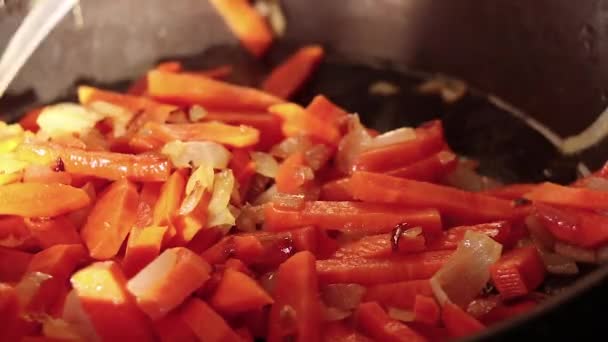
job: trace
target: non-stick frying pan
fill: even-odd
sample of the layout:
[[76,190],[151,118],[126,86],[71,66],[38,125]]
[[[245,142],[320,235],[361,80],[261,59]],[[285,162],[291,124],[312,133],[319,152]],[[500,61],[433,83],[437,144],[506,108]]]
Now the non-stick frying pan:
[[[307,88],[298,95],[298,100],[305,102],[315,93],[323,93],[349,110],[360,113],[366,123],[378,129],[417,124],[432,118],[443,118],[449,144],[458,152],[481,161],[481,172],[508,182],[520,182],[550,180],[565,183],[575,178],[579,161],[595,169],[607,158],[608,143],[604,142],[577,156],[563,157],[546,139],[510,113],[487,101],[487,94],[496,94],[561,135],[576,134],[592,122],[608,103],[608,65],[602,62],[608,53],[607,35],[608,1],[598,0],[498,0],[494,1],[472,0],[447,1],[437,0],[360,0],[354,1],[282,0],[287,22],[287,32],[263,61],[252,60],[240,49],[236,40],[206,2],[199,0],[132,0],[110,1],[81,0],[82,18],[67,17],[33,56],[0,104],[1,119],[14,120],[26,109],[41,103],[70,98],[79,82],[119,89],[160,60],[178,58],[194,69],[228,63],[238,66],[234,82],[254,85],[274,63],[302,43],[321,43],[328,49],[329,56]],[[569,288],[551,299],[538,311],[484,332],[478,339],[511,341],[517,338],[601,338],[603,309],[608,303],[608,266],[589,271]],[[472,91],[456,104],[445,104],[438,96],[418,94],[415,89],[425,74],[418,71],[447,74],[467,81]],[[0,47],[5,45],[26,12],[29,1],[3,0],[0,5]],[[370,85],[380,80],[397,85],[399,92],[386,96],[369,94]],[[546,287],[560,287],[571,279],[556,279]]]

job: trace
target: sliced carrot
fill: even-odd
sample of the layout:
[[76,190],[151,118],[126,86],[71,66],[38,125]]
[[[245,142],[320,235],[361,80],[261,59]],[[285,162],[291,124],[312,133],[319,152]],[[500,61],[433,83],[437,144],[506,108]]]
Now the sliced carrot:
[[265,110],[270,106],[282,102],[281,99],[257,89],[239,86],[216,80],[203,76],[184,73],[178,74],[152,70],[148,74],[148,89],[151,96],[162,101],[184,105],[190,105],[197,104],[211,110],[217,109],[222,110]]
[[326,122],[334,124],[338,124],[341,119],[345,118],[348,113],[346,111],[330,101],[325,96],[321,95],[316,95],[306,109],[307,111],[318,118]]
[[86,220],[90,213],[93,207],[93,203],[97,200],[97,192],[93,183],[94,182],[87,182],[80,188],[89,196],[90,200],[90,204],[78,210],[72,212],[68,214],[68,218],[74,225],[79,232],[86,222]]
[[51,217],[56,216],[76,210],[87,206],[90,202],[89,196],[83,190],[66,185],[60,184],[18,183],[16,183],[0,186],[0,215],[16,215],[26,217]]
[[336,180],[325,183],[321,188],[320,199],[324,201],[353,201],[354,199],[350,191],[350,178],[342,178]]
[[187,245],[188,248],[198,254],[201,254],[219,241],[224,237],[224,232],[220,229],[213,227],[208,227],[208,228],[201,230]]
[[596,210],[604,210],[608,209],[608,193],[603,191],[563,186],[551,183],[544,183],[535,187],[531,192],[527,193],[524,197],[532,201],[555,205],[565,206],[574,208]]
[[248,150],[240,149],[236,149],[232,151],[232,157],[229,164],[229,168],[233,171],[234,176],[238,183],[239,187],[239,192],[241,199],[245,198],[249,189],[252,180],[256,173],[255,164],[251,158]]
[[210,300],[210,304],[221,313],[227,315],[232,315],[252,310],[260,309],[265,305],[273,303],[273,300],[257,282],[245,274],[228,267],[224,273],[222,278],[214,294]]
[[172,239],[177,234],[176,229],[173,225],[173,221],[177,211],[182,202],[184,195],[186,183],[186,177],[182,171],[176,170],[162,186],[158,199],[153,208],[153,225],[164,225],[169,227],[167,234],[167,239]]
[[154,320],[161,318],[184,301],[190,295],[204,284],[209,278],[212,267],[199,256],[184,247],[177,247],[166,250],[128,281],[127,288],[135,297],[139,306],[148,316]]
[[263,254],[263,246],[257,238],[251,235],[232,235],[224,238],[203,253],[201,256],[211,264],[219,264],[225,262],[229,257],[234,257],[247,263],[255,260]]
[[195,334],[200,341],[211,342],[241,342],[240,336],[228,325],[226,321],[207,304],[199,299],[191,298],[184,306],[180,312],[181,317]]
[[23,182],[30,183],[49,183],[47,184],[57,183],[69,185],[72,183],[72,176],[68,173],[59,171],[59,172],[52,170],[49,166],[35,165],[30,165],[24,170],[23,177]]
[[183,342],[195,342],[199,341],[194,333],[182,318],[180,314],[180,310],[176,309],[154,323],[155,331],[161,342],[174,342],[178,341]]
[[426,341],[426,339],[404,324],[389,317],[379,304],[375,302],[361,303],[355,313],[355,322],[357,327],[367,335],[377,341],[386,341],[421,342]]
[[31,218],[25,220],[26,225],[38,242],[42,248],[48,248],[54,245],[67,244],[81,244],[81,240],[74,224],[64,215],[51,218]]
[[425,240],[424,236],[420,235],[410,237],[403,235],[398,238],[397,245],[393,240],[397,238],[392,234],[375,235],[365,236],[356,241],[347,243],[338,248],[332,257],[337,258],[377,258],[388,257],[394,254],[409,254],[426,250]]
[[203,120],[208,121],[218,121],[233,125],[243,125],[255,128],[260,132],[259,141],[255,148],[261,150],[266,150],[278,143],[284,138],[281,128],[282,123],[280,118],[274,115],[268,114],[265,112],[247,112],[225,111],[212,111],[207,113]]
[[273,35],[266,21],[252,6],[247,0],[210,0],[211,3],[225,22],[241,43],[250,53],[257,57],[261,57],[271,45],[273,40]]
[[545,275],[545,266],[535,247],[524,247],[512,250],[501,257],[501,259],[490,267],[492,279],[502,298],[509,299],[526,295],[533,291],[543,282]]
[[535,215],[544,227],[559,240],[577,246],[585,248],[594,248],[605,244],[608,240],[608,217],[585,210],[578,209],[562,208],[558,209],[538,202],[535,206]]
[[484,329],[484,325],[456,305],[447,301],[443,307],[441,318],[442,316],[442,321],[451,336],[455,338],[460,338],[474,334]]
[[419,207],[433,207],[446,214],[455,221],[469,223],[477,223],[518,217],[518,213],[509,201],[476,193],[471,193],[445,186],[394,177],[380,174],[365,172],[355,172],[351,178],[350,186],[354,197],[358,199],[371,202],[392,203],[398,203],[406,206]]
[[428,182],[436,182],[440,180],[447,174],[455,169],[458,163],[458,159],[456,155],[449,151],[441,151],[426,158],[401,168],[391,170],[387,172],[388,175],[398,177]]
[[114,257],[118,252],[121,246],[128,234],[130,229],[135,223],[137,216],[138,195],[134,184],[126,180],[122,180],[113,183],[99,198],[95,204],[84,226],[81,231],[81,236],[89,250],[91,257],[98,259],[108,259]]
[[439,151],[444,147],[445,143],[443,136],[443,129],[440,121],[434,121],[425,126],[416,129],[416,138],[405,142],[387,145],[379,148],[376,148],[365,151],[358,156],[355,163],[355,170],[368,171],[383,172],[403,167],[409,165],[414,162],[422,160]]
[[492,238],[496,241],[504,245],[508,244],[512,238],[512,226],[509,221],[498,221],[498,222],[478,224],[479,225],[453,227],[444,231],[442,236],[439,238],[431,241],[427,244],[427,248],[432,250],[451,249],[457,248],[458,243],[463,240],[465,233],[469,230],[484,234]]
[[392,283],[379,284],[368,287],[363,299],[365,301],[376,301],[383,305],[408,310],[412,310],[415,304],[415,300],[418,295],[427,296],[433,296],[433,292],[428,280],[411,280]]
[[326,342],[373,342],[373,340],[359,333],[353,328],[346,323],[342,321],[335,322],[331,322],[324,325],[323,330],[323,341]]
[[193,211],[185,215],[179,215],[174,218],[174,223],[176,230],[176,235],[173,239],[173,244],[178,245],[185,245],[191,241],[201,230],[207,228],[208,211],[208,207],[211,197],[211,193],[205,192],[197,205],[193,210]]
[[307,250],[296,254],[279,266],[276,276],[277,277],[274,297],[275,301],[271,308],[269,320],[269,329],[267,338],[268,342],[283,342],[285,338],[294,337],[301,341],[309,341],[313,342],[321,340],[320,306],[317,273],[315,269],[315,256]]
[[32,254],[12,249],[0,247],[0,282],[18,282],[26,271],[27,268],[33,256]]
[[127,277],[132,277],[159,255],[161,249],[162,243],[168,228],[165,226],[149,226],[144,228],[134,227],[132,228],[129,235],[125,255],[121,265]]
[[44,281],[40,286],[37,292],[32,297],[29,303],[24,303],[29,311],[38,312],[46,312],[61,298],[60,294],[64,291],[64,285],[72,274],[80,264],[87,260],[88,254],[85,248],[80,244],[65,244],[63,245],[56,245],[46,249],[34,255],[27,269],[26,273],[36,272],[40,272],[51,276],[51,278]]
[[321,260],[317,262],[317,271],[319,275],[319,280],[323,283],[355,283],[364,285],[368,285],[409,280],[429,279],[447,260],[453,251],[435,251],[403,256],[379,259],[364,259],[354,258]]
[[337,144],[341,136],[339,130],[334,126],[313,115],[305,109],[294,103],[285,103],[281,104],[275,104],[268,108],[269,112],[282,118],[283,122],[282,130],[284,135],[288,137],[304,135],[308,136],[320,141],[335,145]]
[[164,183],[155,182],[153,183],[145,183],[143,184],[140,192],[138,208],[137,209],[137,220],[134,226],[141,228],[152,225],[153,221],[153,213],[154,207],[160,196],[161,188]]
[[102,341],[153,341],[154,339],[148,322],[139,310],[126,290],[126,280],[117,264],[112,261],[94,263],[72,275],[71,282],[81,306],[94,328],[96,333]]
[[28,130],[33,132],[37,132],[39,129],[39,127],[37,123],[37,120],[44,108],[45,107],[39,107],[41,108],[36,108],[29,111],[19,120],[19,124],[24,128],[22,129]]
[[420,295],[416,295],[413,310],[415,317],[415,321],[418,322],[431,325],[436,325],[439,323],[441,314],[439,306],[433,297]]
[[39,243],[28,227],[26,225],[24,218],[17,216],[5,216],[0,218],[0,247],[5,247],[28,251],[39,247]]
[[535,189],[539,185],[535,184],[514,184],[483,191],[483,193],[492,196],[505,199],[512,200],[520,199],[524,197],[528,193]]
[[391,232],[398,223],[406,223],[411,227],[421,226],[423,231],[431,235],[437,235],[442,229],[441,219],[438,212],[434,209],[414,210],[394,205],[354,202],[343,202],[316,201],[312,202],[305,202],[302,209],[285,209],[274,203],[267,205],[265,209],[265,229],[272,231],[290,230],[299,227],[311,225],[324,229],[335,229],[347,231],[373,233]]
[[321,61],[324,56],[324,51],[322,47],[318,45],[309,45],[301,48],[279,65],[273,69],[269,76],[265,79],[261,86],[264,91],[284,99],[288,99],[303,86],[303,85],[311,76]]
[[292,194],[297,194],[302,186],[308,181],[305,174],[302,170],[302,168],[307,167],[303,152],[296,152],[283,161],[278,168],[275,180],[278,192]]

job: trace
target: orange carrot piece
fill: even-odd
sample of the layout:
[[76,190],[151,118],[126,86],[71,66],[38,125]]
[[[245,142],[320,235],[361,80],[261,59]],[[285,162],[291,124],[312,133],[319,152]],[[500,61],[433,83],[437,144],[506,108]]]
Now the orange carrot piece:
[[39,129],[39,127],[37,123],[37,120],[41,113],[44,109],[44,107],[39,107],[41,108],[36,108],[29,111],[19,120],[19,124],[23,127],[24,130],[28,130],[33,132],[37,132]]
[[447,329],[450,335],[455,338],[459,338],[471,335],[485,329],[485,326],[456,305],[450,302],[446,302],[444,306],[443,306],[441,318],[444,325]]
[[260,241],[255,237],[251,235],[232,235],[225,237],[217,243],[202,253],[202,257],[212,265],[224,263],[229,257],[234,257],[247,263],[255,260],[263,254],[264,250]]
[[295,254],[279,266],[276,276],[275,301],[271,308],[269,319],[269,329],[267,337],[267,342],[279,342],[290,336],[297,336],[298,340],[315,342],[321,340],[321,318],[317,272],[315,268],[315,256],[306,250]]
[[229,326],[225,320],[208,305],[199,299],[191,298],[184,306],[180,312],[181,317],[195,334],[200,341],[211,342],[241,342],[240,336]]
[[415,317],[415,321],[418,322],[431,325],[436,325],[439,323],[441,314],[439,306],[433,297],[420,295],[416,295],[413,309]]
[[341,119],[345,118],[348,113],[346,111],[330,101],[325,96],[321,95],[316,95],[313,99],[310,104],[305,109],[310,113],[323,121],[334,124],[338,124]]
[[342,178],[336,180],[325,183],[321,188],[320,199],[324,201],[353,201],[354,199],[350,192],[350,178]]
[[536,186],[531,192],[527,193],[524,197],[532,201],[581,209],[600,210],[604,210],[608,209],[608,193],[603,191],[563,186],[548,182]]
[[12,249],[0,247],[0,282],[18,282],[26,271],[32,257],[32,254]]
[[423,342],[427,340],[403,323],[390,318],[378,303],[374,302],[368,302],[360,304],[354,315],[355,323],[357,327],[367,335],[377,341],[398,342]]
[[307,167],[303,152],[296,152],[283,161],[278,168],[275,180],[278,192],[290,194],[297,194],[300,189],[308,180],[301,168]]
[[524,247],[516,249],[510,251],[501,257],[501,259],[490,267],[490,271],[493,282],[503,299],[510,299],[526,295],[534,290],[543,282],[545,275],[545,266],[535,247]]
[[63,245],[56,245],[46,249],[34,255],[27,269],[26,273],[36,272],[40,272],[51,276],[51,278],[44,281],[40,286],[37,292],[32,297],[29,303],[23,304],[27,305],[27,309],[34,312],[45,312],[51,308],[61,297],[60,295],[64,289],[64,285],[76,268],[82,263],[87,260],[88,254],[85,248],[80,244],[65,244]]
[[395,246],[393,239],[395,238],[393,234],[382,234],[378,235],[373,235],[365,236],[356,241],[346,243],[336,250],[333,257],[338,258],[377,258],[388,257],[394,254],[410,254],[427,250],[426,245],[426,239],[421,235],[410,237],[403,235],[398,238],[398,242]]
[[141,228],[146,227],[152,225],[153,221],[153,213],[154,207],[160,196],[161,188],[164,183],[156,182],[152,183],[144,183],[141,189],[139,197],[139,202],[137,210],[137,219],[135,225],[136,227]]
[[427,235],[438,235],[441,231],[441,218],[438,211],[433,209],[416,210],[408,209],[396,205],[371,203],[351,202],[311,201],[313,202],[305,202],[301,209],[285,209],[274,203],[268,204],[265,209],[265,229],[271,231],[282,231],[310,225],[325,229],[334,229],[357,232],[376,233],[391,232],[398,223],[407,223],[410,228],[420,226]]
[[247,50],[256,57],[261,57],[271,45],[273,40],[273,34],[265,20],[252,6],[248,0],[210,0],[211,4],[214,6],[218,13],[224,20],[226,24]]
[[169,227],[167,238],[172,239],[177,232],[173,224],[174,217],[178,209],[182,202],[185,190],[186,182],[186,177],[182,171],[176,170],[162,186],[158,199],[153,209],[153,225],[165,225]]
[[136,188],[134,184],[126,180],[121,180],[113,183],[109,187],[99,198],[95,204],[84,226],[81,231],[81,236],[89,250],[91,257],[98,259],[108,259],[114,257],[118,252],[130,229],[135,224],[138,201],[138,196]]
[[394,177],[380,174],[365,172],[355,172],[351,178],[350,185],[354,197],[358,199],[371,202],[392,203],[398,203],[406,206],[419,207],[433,207],[455,220],[467,223],[475,223],[515,218],[518,214],[510,201],[475,193],[471,193],[445,186]]
[[66,244],[80,244],[81,240],[74,224],[66,216],[62,215],[54,218],[31,218],[25,220],[26,225],[30,230],[32,234],[37,240],[41,247],[45,249],[55,245]]
[[127,288],[136,298],[138,306],[153,320],[159,319],[181,303],[197,289],[201,287],[210,277],[211,267],[206,261],[185,247],[177,247],[166,250],[128,281]]
[[176,230],[176,235],[173,239],[173,244],[182,246],[192,241],[197,234],[203,229],[207,228],[208,208],[209,202],[211,198],[211,193],[205,192],[197,205],[192,212],[185,215],[179,215],[174,218],[174,223]]
[[269,112],[282,118],[283,122],[282,130],[284,135],[288,137],[303,135],[307,135],[315,139],[335,145],[337,144],[341,136],[339,131],[336,126],[332,125],[313,115],[305,109],[294,103],[284,103],[273,105],[267,109]]
[[154,340],[149,324],[144,316],[138,309],[126,289],[126,280],[118,265],[112,261],[94,263],[72,275],[70,280],[82,308],[94,328],[96,333],[102,341],[150,341]]
[[535,189],[539,185],[535,184],[514,184],[492,189],[483,191],[484,194],[496,197],[510,200],[514,200],[523,198],[525,194],[530,192]]
[[149,226],[144,228],[134,227],[132,228],[129,235],[125,255],[122,264],[123,271],[127,277],[131,277],[138,273],[143,268],[147,265],[160,254],[161,246],[168,228],[165,226]]
[[347,258],[345,259],[329,259],[317,261],[317,270],[320,282],[325,284],[338,283],[355,283],[365,285],[369,285],[410,280],[417,280],[430,278],[447,260],[453,251],[435,251],[409,255],[378,259]]
[[376,301],[385,306],[390,306],[406,310],[413,310],[415,303],[415,299],[418,295],[429,296],[433,296],[433,292],[428,280],[411,280],[392,283],[379,284],[368,287],[363,299],[365,301]]
[[284,138],[281,127],[282,123],[280,118],[274,115],[268,114],[265,112],[247,112],[225,111],[211,111],[204,117],[203,121],[219,121],[231,125],[243,125],[255,128],[260,132],[259,141],[255,148],[261,150],[266,150],[278,143]]
[[371,339],[363,335],[358,332],[353,328],[343,321],[338,321],[334,322],[330,322],[324,325],[323,334],[323,341],[326,342],[374,342]]
[[261,86],[264,91],[284,99],[288,99],[303,86],[303,85],[311,76],[321,61],[324,56],[324,51],[322,47],[318,45],[309,45],[301,48],[279,65],[273,69],[269,76],[265,79]]
[[273,299],[266,292],[256,281],[245,274],[228,267],[224,273],[222,279],[210,300],[210,304],[217,310],[223,314],[228,315],[232,315],[252,310],[260,309],[265,305],[273,303]]
[[240,149],[236,149],[232,151],[232,156],[229,164],[229,168],[233,171],[234,176],[238,183],[239,187],[239,192],[241,199],[245,198],[250,187],[252,180],[256,173],[255,164],[251,158],[248,150]]
[[207,69],[196,71],[190,71],[190,73],[195,74],[201,75],[207,77],[217,79],[223,79],[231,75],[233,71],[233,67],[230,65],[221,65],[219,66]]
[[[147,74],[132,83],[126,93],[129,95],[140,96],[147,95],[147,90],[148,86],[147,81]],[[183,68],[180,62],[176,61],[168,61],[166,62],[162,62],[157,65],[155,69],[170,72],[181,72]]]
[[436,182],[442,179],[446,175],[455,169],[458,163],[458,159],[456,155],[449,151],[445,150],[432,155],[429,157],[413,163],[404,167],[388,171],[387,175],[427,182]]
[[69,185],[72,183],[72,178],[70,174],[65,172],[59,172],[52,170],[49,166],[35,165],[31,165],[26,167],[23,174],[23,182],[28,183],[57,183]]
[[0,246],[22,250],[31,250],[39,247],[39,244],[30,230],[26,225],[24,218],[17,216],[5,216],[0,218]]
[[183,342],[195,342],[199,341],[194,333],[182,318],[180,315],[180,310],[176,309],[154,323],[155,331],[161,342],[174,342],[178,341]]
[[14,287],[4,283],[0,283],[0,320],[2,323],[2,329],[0,329],[0,341],[23,341],[20,337],[24,334],[23,323],[20,318],[20,306],[17,292]]
[[282,102],[281,99],[257,89],[235,85],[198,75],[183,73],[177,74],[153,70],[148,73],[148,89],[151,96],[162,101],[184,105],[191,105],[196,104],[201,105],[207,109],[232,110],[265,110],[270,106]]
[[90,202],[89,196],[83,190],[66,185],[60,184],[18,183],[16,183],[0,186],[0,215],[16,215],[26,217],[51,217],[56,216],[76,210],[87,206]]

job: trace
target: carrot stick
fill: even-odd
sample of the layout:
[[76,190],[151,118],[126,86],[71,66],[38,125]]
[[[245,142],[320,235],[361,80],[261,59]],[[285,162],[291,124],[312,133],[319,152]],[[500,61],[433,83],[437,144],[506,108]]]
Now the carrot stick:
[[413,309],[415,317],[415,321],[418,322],[431,325],[437,325],[440,320],[440,315],[441,315],[439,306],[433,297],[421,295],[416,295]]
[[138,306],[153,320],[161,318],[184,301],[190,295],[210,278],[211,266],[200,257],[185,247],[177,247],[166,250],[128,281],[127,288],[136,298]]
[[284,99],[290,98],[295,92],[299,90],[310,77],[321,61],[324,55],[324,51],[322,47],[318,45],[309,45],[301,48],[279,65],[273,69],[269,76],[265,79],[261,86],[264,91]]
[[426,341],[426,339],[404,324],[389,317],[379,304],[375,302],[368,302],[360,304],[354,315],[356,326],[367,335],[377,341],[385,341],[422,342]]
[[117,264],[112,261],[94,263],[72,275],[70,280],[82,308],[95,329],[95,333],[100,337],[101,341],[154,341],[148,322],[139,310],[126,290],[126,280]]
[[58,184],[20,183],[14,183],[0,186],[0,215],[15,215],[27,217],[51,217],[56,216],[76,210],[87,206],[90,202],[89,196],[83,190],[66,185]]
[[421,226],[423,231],[431,235],[437,235],[441,230],[441,219],[438,212],[433,209],[417,210],[405,209],[401,206],[382,204],[353,202],[312,201],[314,202],[305,202],[301,209],[285,209],[272,202],[265,209],[265,229],[271,231],[280,231],[289,230],[299,227],[311,225],[324,229],[335,229],[347,231],[373,233],[391,232],[398,223],[406,223],[411,227]]
[[221,313],[227,315],[232,315],[252,310],[260,309],[265,305],[273,303],[273,300],[257,282],[245,274],[228,267],[224,273],[222,279],[210,300],[210,304]]
[[484,329],[484,325],[468,314],[456,305],[450,302],[446,302],[442,311],[442,321],[451,336],[455,338],[460,338],[474,334]]
[[0,282],[18,282],[26,271],[32,257],[32,254],[12,249],[0,247]]
[[197,337],[199,341],[212,342],[242,342],[240,336],[229,326],[225,320],[208,305],[199,299],[191,298],[180,311],[180,315],[184,322],[187,324]]
[[141,228],[146,227],[152,225],[153,219],[153,211],[154,207],[160,196],[161,188],[164,183],[155,182],[153,183],[144,183],[142,186],[139,197],[139,202],[137,210],[137,219],[135,225],[136,227]]
[[283,103],[273,105],[267,109],[269,112],[283,119],[283,123],[282,130],[284,135],[288,137],[303,135],[307,135],[314,139],[334,145],[337,144],[340,137],[340,132],[334,125],[328,124],[321,119],[313,115],[300,106],[294,103]]
[[130,232],[124,258],[122,262],[122,267],[126,276],[131,277],[138,273],[143,268],[159,255],[162,243],[168,228],[165,226],[151,226],[143,228],[133,227]]
[[373,340],[361,334],[349,325],[343,321],[338,321],[336,322],[330,322],[324,325],[323,330],[324,342],[343,342],[347,341],[352,342],[373,342]]
[[350,178],[342,178],[336,180],[325,183],[321,188],[320,199],[324,201],[353,201],[354,199],[350,192]]
[[341,119],[345,118],[348,113],[343,109],[333,103],[323,95],[316,95],[306,109],[307,111],[321,120],[335,125],[338,124]]
[[387,175],[421,181],[430,182],[436,182],[440,180],[447,174],[455,169],[458,163],[458,157],[453,153],[447,150],[439,152],[419,161],[413,163],[407,166],[391,170],[386,173]]
[[91,257],[98,259],[108,259],[113,257],[117,254],[131,227],[135,224],[137,213],[138,197],[135,185],[126,180],[122,180],[113,183],[99,198],[93,208],[84,226],[81,231],[81,236],[89,250]]
[[256,173],[255,164],[251,158],[248,150],[240,149],[236,149],[232,151],[232,157],[229,164],[229,168],[233,171],[234,176],[237,181],[239,185],[239,192],[242,200],[246,197],[253,178]]
[[177,341],[184,342],[195,342],[199,341],[195,334],[181,317],[179,309],[173,311],[154,323],[155,331],[161,342],[173,342]]
[[582,188],[578,188],[563,186],[551,183],[544,183],[535,187],[531,192],[527,193],[524,197],[535,202],[540,202],[548,204],[565,206],[574,208],[596,210],[604,210],[608,209],[608,192]]
[[204,252],[203,252],[201,256],[212,265],[216,264],[220,264],[226,261],[229,257],[234,257],[247,263],[252,262],[261,256],[264,252],[263,247],[259,240],[255,237],[251,235],[232,235],[224,238]]
[[271,45],[273,40],[273,35],[268,25],[265,20],[251,5],[247,0],[210,0],[211,3],[230,29],[249,52],[256,57],[261,57]]
[[411,280],[392,283],[379,284],[368,287],[363,299],[365,301],[376,301],[383,305],[407,310],[411,310],[414,308],[415,300],[418,295],[429,296],[433,296],[433,292],[428,280]]
[[500,260],[491,266],[490,270],[493,282],[503,299],[510,299],[526,295],[534,290],[543,282],[545,275],[545,267],[535,247],[524,247],[522,248],[514,249],[502,256]]
[[26,225],[43,249],[45,249],[55,245],[66,244],[80,244],[81,240],[75,226],[67,217],[62,215],[54,218],[31,218],[25,220]]
[[585,248],[594,248],[605,244],[608,240],[608,217],[585,210],[564,208],[555,208],[538,202],[535,206],[535,215],[544,227],[559,240],[577,246]]
[[255,148],[261,150],[266,150],[278,143],[284,138],[281,128],[281,119],[274,115],[268,114],[264,112],[248,112],[226,111],[211,111],[202,119],[205,121],[219,121],[231,125],[245,125],[256,129],[260,132],[259,141]]
[[265,110],[270,106],[282,102],[281,99],[257,89],[239,86],[216,80],[203,76],[184,73],[177,74],[153,70],[148,73],[148,82],[149,92],[152,97],[161,101],[183,105],[192,105],[197,104],[211,110],[215,109],[224,110]]
[[162,186],[160,192],[158,199],[153,208],[153,225],[159,225],[168,226],[167,239],[172,239],[177,234],[176,229],[173,225],[174,218],[178,209],[182,202],[185,190],[186,182],[186,177],[183,172],[176,170]]
[[535,189],[539,185],[535,184],[514,184],[492,189],[483,191],[484,194],[500,198],[511,200],[521,199],[528,193]]
[[479,225],[453,227],[444,231],[442,236],[435,240],[430,241],[427,244],[427,248],[431,250],[456,249],[460,241],[462,241],[466,232],[469,230],[484,234],[492,238],[496,241],[504,245],[509,243],[512,237],[512,225],[507,221],[498,221],[498,222],[478,224]]

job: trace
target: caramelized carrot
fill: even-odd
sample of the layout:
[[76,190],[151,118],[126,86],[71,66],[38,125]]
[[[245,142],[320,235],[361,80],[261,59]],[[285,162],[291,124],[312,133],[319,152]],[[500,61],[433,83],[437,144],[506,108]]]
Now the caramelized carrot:
[[[393,233],[376,235],[365,236],[354,242],[346,243],[336,250],[333,257],[338,258],[377,258],[388,257],[394,254],[408,254],[427,250],[424,236],[420,235],[410,237],[402,235],[396,238]],[[395,245],[394,239],[399,239]]]
[[264,81],[260,87],[265,91],[284,99],[290,98],[294,93],[300,89],[303,85],[311,76],[324,56],[324,51],[322,47],[317,45],[309,45],[301,48],[292,55],[286,60],[276,67]]
[[247,275],[229,267],[224,273],[222,279],[210,300],[210,304],[216,309],[223,314],[232,315],[252,310],[260,309],[265,305],[273,303],[273,299],[269,296],[263,288]]
[[278,192],[290,194],[297,194],[302,186],[309,180],[301,168],[307,167],[303,152],[296,152],[283,161],[278,168],[275,180]]
[[321,95],[316,95],[306,109],[310,113],[323,121],[334,124],[338,124],[341,119],[345,118],[348,113],[346,111],[330,101],[325,96]]
[[553,205],[558,205],[581,209],[600,210],[604,210],[608,209],[608,192],[582,188],[578,188],[563,186],[551,183],[544,183],[537,186],[530,192],[525,195],[525,198],[536,202],[540,202]]
[[15,215],[27,217],[51,217],[56,216],[76,210],[87,206],[90,202],[89,196],[83,190],[66,185],[60,184],[18,183],[16,183],[0,186],[0,215]]
[[265,110],[270,106],[282,102],[281,99],[256,89],[235,85],[198,75],[182,73],[178,74],[152,70],[148,74],[148,89],[151,96],[162,101],[172,103],[183,105],[188,105],[199,104],[207,109],[232,110]]
[[585,210],[565,208],[556,208],[538,202],[535,206],[535,214],[541,224],[559,240],[577,246],[585,248],[593,248],[605,244],[608,240],[608,217]]
[[85,225],[81,231],[81,236],[89,250],[91,257],[98,259],[108,259],[115,256],[136,220],[138,200],[137,192],[135,185],[126,180],[122,180],[113,183],[99,198],[92,210]]
[[74,224],[66,216],[62,215],[54,218],[31,218],[25,220],[26,225],[43,249],[56,245],[65,244],[80,244],[81,240]]
[[274,115],[268,114],[264,112],[247,112],[225,111],[211,111],[204,117],[203,121],[219,121],[231,125],[245,125],[256,129],[260,132],[259,141],[255,148],[261,150],[266,150],[278,143],[284,138],[281,128],[282,123],[280,118]]
[[490,267],[492,279],[502,298],[507,299],[523,296],[533,291],[543,282],[545,275],[545,266],[535,246],[515,249],[502,256],[501,259]]
[[211,264],[219,264],[225,262],[229,257],[234,257],[245,262],[251,262],[255,260],[263,254],[264,250],[262,245],[256,237],[249,235],[235,235],[233,236],[228,236],[224,238],[204,252],[202,253],[202,257]]
[[0,320],[2,321],[3,327],[0,331],[0,340],[5,341],[14,341],[19,339],[18,335],[20,335],[18,324],[19,318],[19,305],[18,296],[15,288],[4,283],[0,283]]
[[398,177],[428,182],[437,182],[450,172],[456,168],[458,161],[457,155],[449,151],[441,151],[429,157],[413,163],[407,166],[391,170],[387,172],[388,175]]
[[283,123],[282,130],[284,135],[288,137],[303,135],[307,135],[320,141],[335,145],[337,144],[340,137],[340,132],[334,125],[328,124],[321,119],[313,115],[300,106],[294,103],[286,103],[282,104],[275,104],[268,108],[269,112],[283,119]]
[[484,329],[484,325],[468,314],[458,306],[448,301],[443,307],[442,314],[442,321],[451,336],[455,338],[460,338],[474,334]]
[[404,324],[389,317],[387,313],[375,302],[361,303],[355,314],[354,318],[357,327],[370,337],[379,341],[385,341],[422,342],[426,341],[426,339]]
[[445,230],[442,236],[435,240],[429,241],[427,248],[432,250],[451,249],[456,249],[459,242],[463,240],[465,233],[469,230],[484,234],[492,238],[496,241],[504,245],[508,244],[512,237],[512,225],[507,221],[498,221],[498,222],[478,224],[479,225],[453,227],[447,230]]
[[200,341],[217,342],[241,342],[241,338],[227,323],[223,318],[204,302],[199,299],[191,298],[184,306],[180,312],[181,317],[195,334]]
[[126,276],[128,277],[132,277],[159,255],[164,237],[167,231],[167,226],[150,226],[145,228],[133,227],[131,230],[128,239],[125,255],[122,263],[122,267]]
[[413,310],[417,295],[428,296],[433,296],[433,292],[428,280],[411,280],[392,283],[387,283],[369,286],[363,298],[364,301],[376,301],[383,305],[408,310]]
[[252,6],[247,0],[211,0],[211,3],[225,22],[241,43],[251,54],[257,57],[261,57],[271,45],[273,40],[273,35],[268,25],[265,20]]
[[350,178],[342,178],[337,180],[336,180],[325,183],[321,188],[320,199],[324,201],[353,201],[354,199],[350,192]]
[[18,282],[26,271],[32,257],[32,254],[12,249],[0,247],[0,282]]
[[128,281],[127,288],[136,298],[138,306],[153,320],[161,318],[184,301],[187,297],[200,287],[209,279],[211,266],[200,257],[185,247],[177,247],[166,250]]

